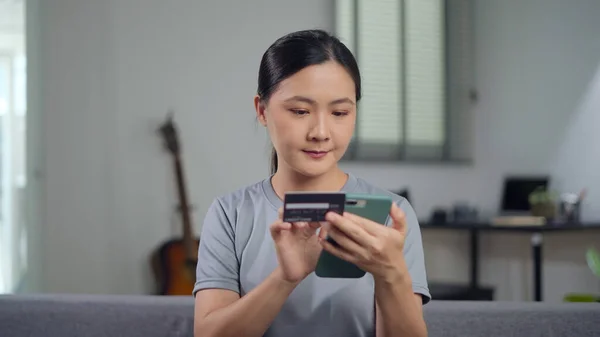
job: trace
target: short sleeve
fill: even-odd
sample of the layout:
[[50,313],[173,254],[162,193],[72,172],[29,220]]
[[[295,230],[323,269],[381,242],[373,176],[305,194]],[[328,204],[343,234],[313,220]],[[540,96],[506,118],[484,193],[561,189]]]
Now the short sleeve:
[[421,294],[423,298],[423,304],[428,303],[431,299],[430,293],[427,280],[427,275],[425,266],[424,255],[420,226],[414,210],[410,204],[405,198],[397,205],[405,212],[407,230],[404,248],[404,256],[410,276],[412,280],[412,285],[414,293]]
[[235,232],[224,209],[220,201],[216,199],[209,208],[205,216],[200,236],[200,241],[198,251],[198,260],[196,270],[196,281],[193,290],[193,297],[199,290],[211,288],[226,289],[240,293],[239,280],[239,266],[235,251]]

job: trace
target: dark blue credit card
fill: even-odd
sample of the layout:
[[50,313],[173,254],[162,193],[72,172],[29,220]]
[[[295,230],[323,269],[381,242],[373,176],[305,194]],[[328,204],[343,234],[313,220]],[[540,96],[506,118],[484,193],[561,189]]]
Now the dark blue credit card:
[[327,212],[331,211],[339,214],[343,214],[346,198],[345,193],[339,192],[290,192],[285,194],[284,201],[283,222],[306,222],[325,221],[325,216]]

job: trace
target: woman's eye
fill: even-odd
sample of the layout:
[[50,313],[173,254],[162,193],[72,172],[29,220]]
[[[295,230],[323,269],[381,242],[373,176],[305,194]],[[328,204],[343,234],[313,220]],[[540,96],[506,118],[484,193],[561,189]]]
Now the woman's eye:
[[297,115],[301,115],[308,114],[308,111],[307,110],[297,109],[291,109],[292,112]]

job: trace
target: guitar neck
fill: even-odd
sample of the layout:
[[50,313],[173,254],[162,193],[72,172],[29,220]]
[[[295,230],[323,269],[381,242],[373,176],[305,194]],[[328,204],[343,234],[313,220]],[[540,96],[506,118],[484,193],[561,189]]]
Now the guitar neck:
[[183,242],[186,252],[187,258],[195,260],[196,253],[194,246],[194,240],[192,232],[192,222],[188,200],[185,181],[183,171],[182,159],[178,153],[174,155],[174,163],[176,178],[177,189],[183,228]]

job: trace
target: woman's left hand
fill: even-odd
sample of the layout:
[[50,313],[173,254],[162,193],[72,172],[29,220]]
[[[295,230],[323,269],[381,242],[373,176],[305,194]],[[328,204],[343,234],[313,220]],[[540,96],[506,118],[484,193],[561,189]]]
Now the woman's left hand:
[[323,237],[320,241],[324,249],[333,255],[356,265],[363,270],[372,274],[376,278],[389,280],[402,277],[405,272],[402,268],[403,251],[406,231],[405,213],[393,202],[390,213],[392,221],[392,226],[388,227],[347,212],[342,216],[331,211],[326,215],[326,219],[329,223],[325,228],[326,232],[339,246],[335,246]]

